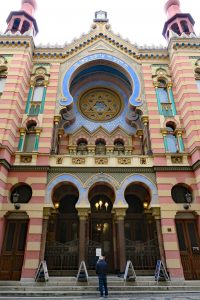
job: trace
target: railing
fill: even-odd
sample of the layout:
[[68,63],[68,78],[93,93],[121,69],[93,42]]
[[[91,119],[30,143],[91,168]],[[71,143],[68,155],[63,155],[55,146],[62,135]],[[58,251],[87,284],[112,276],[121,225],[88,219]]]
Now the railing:
[[155,240],[152,240],[147,242],[143,242],[131,241],[126,239],[126,260],[131,260],[132,264],[133,262],[134,269],[139,270],[151,270],[155,269],[156,262],[159,258],[160,257],[157,245]]
[[172,104],[170,103],[161,103],[163,115],[166,117],[170,117],[173,116]]
[[29,110],[28,115],[36,116],[37,115],[40,113],[41,102],[37,103],[36,102],[32,102]]
[[78,240],[74,240],[66,243],[52,242],[46,242],[45,260],[47,261],[47,265],[49,270],[76,270],[78,267]]

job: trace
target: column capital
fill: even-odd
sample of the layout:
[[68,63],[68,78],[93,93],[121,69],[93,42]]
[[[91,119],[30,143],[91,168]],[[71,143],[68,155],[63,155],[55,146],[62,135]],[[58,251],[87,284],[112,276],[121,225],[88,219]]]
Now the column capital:
[[22,127],[23,128],[19,128],[19,131],[21,136],[25,135],[26,131],[26,129]]
[[153,207],[151,208],[152,214],[152,216],[156,219],[161,219],[161,214],[160,207]]
[[51,212],[52,208],[50,207],[44,207],[43,210],[43,215],[44,219],[49,219],[49,217],[51,214]]
[[144,126],[148,126],[147,125],[149,122],[149,117],[145,115],[144,114],[141,118],[142,122],[143,122]]
[[61,118],[61,116],[54,116],[54,121],[55,125],[58,125]]
[[36,128],[36,135],[40,135],[41,131],[42,133],[42,128]]
[[125,216],[126,216],[126,212],[127,208],[115,208],[114,211],[115,211],[115,215],[117,220],[124,220]]
[[59,128],[58,131],[58,135],[60,139],[64,134],[64,129],[63,128]]
[[144,134],[143,131],[143,129],[137,129],[136,135],[140,138],[142,138]]
[[78,215],[80,220],[87,220],[88,218],[89,209],[87,208],[79,207],[78,209],[77,207],[78,213]]
[[181,137],[184,131],[184,129],[182,128],[178,128],[178,130],[177,128],[175,132],[177,136]]
[[165,136],[169,133],[168,132],[165,128],[162,128],[161,131],[162,135]]

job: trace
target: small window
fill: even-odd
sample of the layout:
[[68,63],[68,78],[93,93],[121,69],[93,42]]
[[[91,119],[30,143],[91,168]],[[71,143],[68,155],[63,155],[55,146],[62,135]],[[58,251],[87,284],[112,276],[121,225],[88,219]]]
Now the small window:
[[17,17],[14,21],[12,28],[12,32],[15,31],[17,31],[19,29],[20,21],[22,21],[18,18]]
[[29,22],[25,20],[22,25],[21,33],[23,34],[28,31],[30,27],[30,23]]
[[173,126],[169,125],[167,125],[166,128],[168,133],[166,139],[167,139],[168,151],[174,153],[178,152],[179,148],[178,147],[178,142],[176,137],[174,133],[174,129]]
[[37,102],[41,102],[43,97],[44,86],[36,86],[34,89],[34,91],[32,101]]
[[160,103],[168,103],[169,101],[168,93],[167,89],[167,85],[165,81],[163,80],[159,80],[158,83],[158,91]]
[[32,196],[32,189],[29,185],[25,184],[23,184],[21,183],[20,185],[14,188],[11,194],[10,199],[13,204],[14,201],[14,199],[15,193],[18,197],[17,202],[20,203],[28,203],[30,200]]
[[27,126],[27,132],[25,138],[23,152],[32,152],[34,149],[36,138],[36,133],[35,129],[37,125],[36,122],[32,121],[30,121]]
[[181,25],[183,32],[189,34],[190,32],[187,22],[188,21],[181,21]]
[[106,154],[106,142],[102,139],[98,139],[95,144],[96,144],[96,151],[95,151],[97,155],[102,155]]
[[180,31],[179,27],[177,23],[175,23],[171,26],[171,30],[179,35],[181,34]]

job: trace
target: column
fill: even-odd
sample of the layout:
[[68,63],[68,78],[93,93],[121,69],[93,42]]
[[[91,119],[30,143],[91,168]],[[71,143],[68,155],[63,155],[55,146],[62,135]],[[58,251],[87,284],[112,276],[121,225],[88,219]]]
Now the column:
[[44,212],[42,228],[41,242],[40,255],[40,261],[44,260],[45,253],[46,241],[47,232],[48,226],[48,222],[50,214],[50,208],[44,208]]
[[45,84],[43,92],[42,101],[40,109],[40,113],[43,113],[44,111],[45,100],[46,98],[47,87]]
[[88,216],[88,208],[76,208],[78,209],[79,223],[79,261],[78,266],[80,265],[81,261],[85,261],[86,259],[86,232]]
[[164,264],[166,267],[166,261],[164,249],[164,243],[162,233],[161,223],[160,208],[152,208],[152,214],[154,217],[156,223],[156,227],[158,240],[160,256],[161,260]]
[[25,133],[26,132],[25,128],[21,128],[19,129],[20,131],[20,138],[18,146],[18,151],[22,152],[23,150],[24,141]]
[[41,128],[37,128],[39,129],[36,129],[36,137],[33,151],[38,151],[39,145],[39,139],[41,131]]
[[147,116],[142,116],[142,121],[144,125],[144,133],[146,137],[147,141],[147,153],[148,155],[152,155],[151,142],[150,138],[149,123],[149,117]]
[[180,129],[178,129],[176,133],[178,143],[179,149],[180,152],[184,152],[184,147],[182,135],[182,130]]
[[137,132],[138,133],[136,133],[140,140],[141,154],[144,155],[145,154],[144,151],[143,136],[143,130],[142,129],[138,129]]
[[115,208],[117,224],[117,235],[118,247],[119,265],[120,273],[124,273],[125,272],[126,262],[126,256],[125,241],[124,222],[124,218],[126,214],[126,208]]
[[52,153],[56,154],[57,153],[57,149],[58,135],[58,127],[60,120],[60,116],[54,116],[54,123],[53,136],[52,151],[51,149]]
[[28,114],[29,113],[30,105],[33,93],[33,86],[31,86],[29,91],[28,98],[26,106],[25,113]]
[[168,147],[167,138],[167,130],[166,129],[162,129],[161,132],[163,136],[164,144],[165,152],[168,152],[169,151]]
[[168,87],[168,93],[171,105],[172,105],[172,111],[174,117],[177,113],[175,105],[174,98],[172,90],[172,83],[169,83],[167,89]]

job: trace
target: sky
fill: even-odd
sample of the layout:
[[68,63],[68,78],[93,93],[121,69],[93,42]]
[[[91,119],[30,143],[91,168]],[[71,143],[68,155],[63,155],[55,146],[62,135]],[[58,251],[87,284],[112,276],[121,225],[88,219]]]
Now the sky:
[[[42,43],[45,45],[49,43],[53,45],[57,43],[63,45],[66,43],[71,43],[73,39],[81,36],[81,34],[88,32],[93,22],[95,11],[102,10],[107,11],[110,24],[113,32],[121,35],[124,39],[128,38],[131,43],[135,43],[141,46],[145,45],[166,46],[166,42],[162,34],[163,27],[166,20],[166,16],[164,12],[164,5],[167,0],[80,0],[37,0],[38,6],[35,16],[40,31],[35,39],[36,46]],[[196,22],[195,27],[195,31],[199,36],[200,30],[200,0],[180,0],[182,12],[190,13]],[[10,12],[21,9],[21,0],[2,0],[0,15],[0,32],[4,32],[6,28],[6,20]]]

